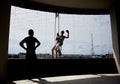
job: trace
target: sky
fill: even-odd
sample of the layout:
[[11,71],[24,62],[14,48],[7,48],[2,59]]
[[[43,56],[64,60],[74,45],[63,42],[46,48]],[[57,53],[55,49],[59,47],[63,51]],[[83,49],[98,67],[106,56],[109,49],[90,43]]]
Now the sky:
[[[59,27],[60,31],[63,30],[65,31],[68,30],[70,31],[70,37],[69,39],[65,39],[64,43],[62,47],[62,53],[67,54],[91,54],[91,43],[92,45],[91,38],[91,33],[93,36],[93,41],[94,53],[97,54],[105,54],[112,53],[112,43],[111,32],[110,15],[86,15],[68,14],[60,14],[59,17]],[[41,45],[37,48],[36,53],[40,54],[41,53],[47,53],[51,54],[51,50],[55,43],[54,38],[55,40],[55,36],[58,30],[58,19],[56,19],[56,28],[55,26],[55,13],[40,11],[33,10],[21,8],[13,6],[12,5],[11,10],[10,24],[9,43],[9,48],[8,53],[11,54],[17,54],[20,52],[24,52],[26,51],[19,46],[19,42],[23,39],[28,36],[28,31],[29,29],[33,29],[34,31],[34,35],[41,43]],[[66,36],[66,31],[65,34]]]

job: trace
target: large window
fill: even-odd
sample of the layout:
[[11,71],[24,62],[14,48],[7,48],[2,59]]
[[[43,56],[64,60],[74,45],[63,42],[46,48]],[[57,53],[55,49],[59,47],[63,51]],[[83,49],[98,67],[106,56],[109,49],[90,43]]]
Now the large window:
[[[24,59],[26,51],[19,46],[19,42],[24,38],[28,36],[28,31],[29,29],[33,29],[35,34],[34,35],[41,43],[41,45],[37,48],[36,52],[38,59],[47,58],[51,58],[51,50],[55,43],[55,39],[56,33],[61,31],[64,30],[64,31],[68,30],[70,31],[70,35],[68,39],[65,39],[64,43],[61,50],[62,50],[62,58],[97,58],[108,57],[112,57],[112,45],[111,30],[110,19],[110,15],[88,15],[68,14],[61,14],[60,12],[58,16],[56,16],[56,13],[40,11],[33,10],[21,8],[13,6],[12,5],[11,10],[10,26],[9,45],[9,52],[8,50],[9,57],[7,58],[20,58]],[[65,34],[66,36],[66,31]]]

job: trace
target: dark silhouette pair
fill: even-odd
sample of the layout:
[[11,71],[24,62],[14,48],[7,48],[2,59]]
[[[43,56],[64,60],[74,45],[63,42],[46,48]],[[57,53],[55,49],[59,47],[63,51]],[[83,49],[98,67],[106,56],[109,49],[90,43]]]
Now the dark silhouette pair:
[[[37,59],[36,52],[35,51],[37,47],[41,44],[35,36],[34,38],[34,32],[31,28],[28,32],[29,36],[24,38],[20,43],[19,43],[22,48],[26,50],[26,60],[36,60]],[[67,36],[64,35],[64,31],[61,31],[61,35],[60,36],[58,32],[57,35],[56,40],[56,44],[53,46],[52,51],[52,57],[55,58],[57,57],[57,53],[60,55],[58,56],[62,55],[60,48],[63,44],[65,38],[69,38],[69,32],[70,31],[66,30],[67,34]],[[26,47],[25,45],[26,43]]]

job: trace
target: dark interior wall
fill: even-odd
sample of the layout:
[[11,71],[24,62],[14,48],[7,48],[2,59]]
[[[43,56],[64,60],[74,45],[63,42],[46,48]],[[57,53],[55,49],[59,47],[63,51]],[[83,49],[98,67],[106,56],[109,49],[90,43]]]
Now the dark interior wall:
[[120,41],[120,34],[119,36],[120,30],[120,5],[119,0],[116,0],[115,6],[116,16],[117,24],[116,22],[117,28],[117,32],[118,36],[117,34],[118,38],[118,45],[119,49],[118,47],[119,54],[118,59],[119,66],[118,71],[119,69],[119,75],[120,73],[120,43],[119,45]]
[[0,0],[0,81],[4,80],[6,75],[7,67],[7,62],[8,56],[7,58],[8,53],[7,55],[8,52],[7,50],[8,48],[8,41],[9,29],[9,25],[10,11],[10,1],[8,0]]
[[9,59],[8,62],[7,81],[8,79],[8,81],[13,80],[18,80],[23,79],[34,78],[51,77],[56,76],[73,75],[90,74],[109,74],[118,73],[117,70],[114,59],[110,58],[105,59],[107,58],[99,59],[99,58],[97,59],[41,59],[33,61],[27,62],[25,60],[17,59],[18,60],[13,59]]
[[119,12],[118,14],[119,10],[119,5],[116,4],[120,4],[116,1],[118,0],[115,0],[114,4],[113,2],[110,8],[111,12],[110,13],[111,24],[112,36],[113,52],[114,60],[115,60],[118,71],[120,74],[120,58],[119,53],[120,55],[119,50],[119,26],[118,28],[119,24]]
[[[118,42],[120,43],[120,34],[119,36],[120,28],[120,7],[119,0],[116,0],[115,7],[116,12],[116,16],[117,24],[116,22],[117,26],[118,38]],[[120,44],[119,46],[120,49]],[[119,51],[120,53],[120,50]]]

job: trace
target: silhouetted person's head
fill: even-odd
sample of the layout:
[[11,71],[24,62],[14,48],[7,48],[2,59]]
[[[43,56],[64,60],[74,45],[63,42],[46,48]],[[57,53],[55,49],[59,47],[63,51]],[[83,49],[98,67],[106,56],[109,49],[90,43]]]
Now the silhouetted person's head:
[[57,33],[57,36],[59,36],[59,33]]
[[34,32],[31,28],[28,32],[29,35],[32,36],[34,35]]
[[64,31],[61,31],[61,35],[65,34],[64,33]]

